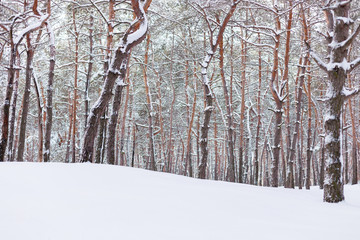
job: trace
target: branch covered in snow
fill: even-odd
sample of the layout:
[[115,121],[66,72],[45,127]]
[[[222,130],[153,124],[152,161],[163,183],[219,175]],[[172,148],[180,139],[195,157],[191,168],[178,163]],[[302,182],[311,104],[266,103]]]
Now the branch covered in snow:
[[32,24],[24,29],[19,33],[18,32],[16,39],[15,37],[14,42],[13,40],[14,45],[18,45],[27,34],[37,30],[37,29],[41,28],[46,21],[47,21],[50,16],[51,15],[45,14],[47,15],[43,15],[38,19],[40,20]]
[[[337,2],[333,5],[324,7],[323,10],[333,10],[346,5],[350,3],[352,0],[346,0],[348,1]],[[330,1],[329,2],[330,4]]]
[[359,88],[353,89],[351,89],[344,87],[341,92],[341,95],[343,95],[345,99],[346,100],[360,93],[360,89]]
[[351,62],[350,63],[350,68],[348,72],[350,72],[356,68],[360,63],[360,57],[358,57],[358,58]]
[[132,5],[134,13],[136,17],[136,18],[133,22],[129,27],[122,39],[119,47],[123,53],[129,51],[132,47],[136,45],[144,39],[147,33],[148,27],[148,23],[147,18],[145,13],[151,2],[151,0],[147,0],[144,4],[139,0],[131,0]]

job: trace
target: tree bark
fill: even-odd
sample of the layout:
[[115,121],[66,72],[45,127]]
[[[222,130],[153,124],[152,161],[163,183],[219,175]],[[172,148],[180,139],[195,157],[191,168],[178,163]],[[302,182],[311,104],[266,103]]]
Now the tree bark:
[[[289,72],[290,48],[290,44],[292,24],[292,15],[293,17],[292,8],[292,1],[289,1],[290,7],[289,15],[287,24],[286,29],[286,42],[284,64],[284,72],[282,80],[286,82],[286,91],[288,94],[286,100],[286,120],[287,134],[286,138],[287,152],[286,157],[287,155],[287,165],[286,176],[283,176],[284,180],[284,185],[286,187],[290,188],[294,188],[294,167],[293,162],[290,162],[289,159],[291,144],[291,138],[290,115],[290,105],[289,82],[289,78],[288,74]],[[285,180],[286,177],[288,181]]]
[[116,129],[118,117],[118,113],[120,109],[122,97],[122,92],[125,85],[125,84],[122,79],[120,80],[122,84],[117,84],[115,88],[114,98],[112,107],[112,111],[109,122],[108,127],[108,136],[106,140],[107,141],[106,146],[106,153],[107,163],[113,165],[115,162],[115,139]]
[[92,74],[93,64],[93,58],[94,60],[93,53],[93,31],[94,19],[92,15],[90,15],[89,37],[89,57],[88,68],[86,76],[85,89],[84,95],[85,109],[85,116],[84,118],[85,122],[84,127],[86,128],[87,121],[89,114],[89,101],[90,103],[89,94],[89,87]]
[[[81,158],[81,162],[91,162],[93,158],[94,147],[94,143],[99,123],[100,117],[105,111],[105,109],[111,98],[113,89],[115,82],[118,77],[124,78],[126,73],[126,68],[130,53],[130,50],[141,42],[146,37],[147,29],[147,21],[145,13],[147,9],[149,0],[145,4],[145,8],[144,10],[140,4],[139,0],[132,0],[131,3],[136,16],[141,22],[137,25],[132,25],[121,40],[119,47],[116,50],[113,58],[108,69],[100,97],[91,109],[84,137]],[[131,37],[129,42],[127,37]],[[134,31],[131,34],[130,31]],[[137,38],[131,38],[135,36]]]
[[[20,73],[19,70],[15,72],[16,73],[13,91],[13,96],[11,106],[10,128],[10,129],[8,141],[8,161],[14,161],[16,150],[16,148],[13,143],[14,141],[15,128],[16,110],[17,103],[19,78]],[[20,58],[18,55],[17,60],[17,64],[20,65]],[[21,114],[21,110],[19,113],[19,117]]]
[[73,23],[75,38],[75,57],[74,62],[75,66],[74,73],[74,80],[73,101],[73,123],[72,142],[72,163],[75,163],[76,159],[76,144],[77,124],[77,98],[78,78],[79,57],[79,33],[77,29],[75,11],[74,7],[73,9],[73,16],[72,14],[73,19]]
[[[279,58],[278,58],[280,42],[280,21],[278,13],[276,16],[276,28],[278,32],[275,35],[276,42],[275,40],[274,56],[272,74],[270,82],[270,89],[274,100],[276,105],[276,109],[274,110],[275,114],[275,125],[274,134],[273,157],[273,161],[271,165],[271,187],[278,187],[279,183],[279,179],[278,174],[279,170],[280,152],[281,145],[282,125],[282,108],[283,102],[281,98],[283,85],[282,87],[281,85],[279,90],[276,90],[276,87],[274,86],[276,79],[278,75],[278,66]],[[278,9],[275,10],[278,11]]]
[[[226,118],[227,120],[227,143],[229,160],[228,161],[234,166],[235,161],[234,150],[234,140],[233,142],[234,132],[233,126],[232,109],[231,103],[230,101],[228,88],[226,82],[224,68],[224,51],[223,40],[223,36],[220,37],[219,45],[220,59],[219,63],[220,69],[220,73],[223,87],[223,91],[225,99],[226,108],[227,114]],[[232,169],[231,168],[229,173],[231,176],[229,180],[232,181],[232,176],[233,174],[233,181],[235,181],[235,166],[232,174]]]
[[17,155],[17,159],[18,163],[23,161],[25,146],[26,129],[28,112],[29,110],[29,106],[30,98],[29,100],[31,84],[32,72],[32,64],[34,53],[33,47],[30,44],[30,37],[28,34],[27,38],[28,46],[28,50],[26,51],[27,55],[26,65],[26,69],[25,86],[23,98],[23,107],[21,120],[20,127],[19,142]]
[[348,58],[348,48],[360,31],[360,27],[349,37],[349,26],[351,21],[340,20],[349,18],[350,1],[337,0],[334,6],[325,6],[325,15],[327,19],[329,36],[328,39],[329,44],[328,50],[328,54],[330,58],[329,63],[325,64],[316,54],[311,51],[312,56],[319,66],[322,69],[328,74],[328,87],[326,97],[324,100],[326,112],[325,119],[325,160],[326,158],[324,189],[324,201],[333,203],[343,201],[344,199],[344,189],[342,175],[342,151],[341,147],[342,141],[341,131],[342,111],[344,101],[359,91],[350,91],[344,88],[347,75],[352,70],[359,64],[359,58],[357,64],[349,64],[350,66],[341,63]]
[[15,77],[16,68],[15,64],[16,58],[17,47],[12,44],[11,48],[9,65],[8,74],[8,82],[5,95],[5,101],[3,105],[2,112],[2,132],[0,144],[0,162],[3,162],[5,157],[8,140],[9,123],[10,111],[10,106],[13,90],[13,85]]
[[305,186],[308,191],[310,188],[311,183],[310,179],[311,169],[311,154],[312,156],[311,141],[312,117],[311,100],[311,85],[310,76],[307,83],[308,107],[307,111],[308,115],[308,122],[307,141],[307,150],[306,167],[306,171]]
[[32,75],[35,88],[36,95],[37,99],[38,115],[38,120],[37,118],[38,124],[38,133],[39,143],[38,158],[38,162],[43,162],[43,114],[42,116],[43,110],[43,105],[41,102],[41,98],[39,89],[39,85],[34,73]]
[[44,144],[44,162],[49,162],[50,160],[51,137],[53,116],[53,84],[54,78],[55,62],[56,48],[55,50],[54,34],[49,24],[47,24],[47,27],[50,40],[49,49],[50,47],[50,61],[49,65],[48,84],[47,89],[46,110],[45,135]]

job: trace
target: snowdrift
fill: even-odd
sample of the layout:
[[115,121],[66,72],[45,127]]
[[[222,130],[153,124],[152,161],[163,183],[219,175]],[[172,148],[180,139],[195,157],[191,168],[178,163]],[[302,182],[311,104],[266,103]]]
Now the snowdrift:
[[359,239],[358,229],[360,217],[360,185],[346,186],[345,191],[346,201],[338,204],[322,203],[322,191],[314,187],[311,191],[301,190],[277,189],[205,180],[201,180],[168,174],[124,167],[92,164],[30,163],[0,163],[0,240],[9,240],[136,240],[220,240],[293,239],[310,239],[325,240],[337,239],[352,240]]

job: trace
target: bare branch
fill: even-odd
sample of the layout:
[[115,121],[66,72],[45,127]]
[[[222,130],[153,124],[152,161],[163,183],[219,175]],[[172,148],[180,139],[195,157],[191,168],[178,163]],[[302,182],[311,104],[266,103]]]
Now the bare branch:
[[99,13],[106,23],[108,26],[109,24],[109,22],[105,16],[95,3],[91,0],[89,0],[90,2],[95,8]]

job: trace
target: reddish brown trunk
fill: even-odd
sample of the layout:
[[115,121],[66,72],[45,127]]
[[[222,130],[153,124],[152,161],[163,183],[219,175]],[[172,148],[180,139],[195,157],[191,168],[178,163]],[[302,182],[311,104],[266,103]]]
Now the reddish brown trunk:
[[[146,31],[140,33],[140,37],[133,41],[128,44],[127,39],[131,29],[129,30],[122,39],[122,43],[116,50],[112,61],[107,72],[101,94],[98,100],[92,108],[89,115],[88,120],[87,126],[85,130],[84,138],[81,157],[81,162],[91,162],[93,158],[94,148],[94,143],[100,118],[103,114],[111,98],[112,94],[112,90],[116,80],[119,76],[124,79],[126,72],[127,61],[129,57],[130,51],[133,47],[139,44],[146,36]],[[141,20],[139,25],[132,27],[133,32],[140,31],[134,27],[139,27],[141,23],[147,30],[147,25],[146,16],[140,11],[139,1],[133,0],[131,2],[134,11],[137,17]],[[151,1],[148,0],[145,5],[144,10],[146,11]]]
[[23,107],[21,120],[20,127],[19,142],[17,156],[17,161],[21,163],[24,159],[25,141],[26,133],[27,119],[29,108],[30,98],[29,100],[31,86],[32,70],[32,62],[34,54],[34,52],[33,48],[30,44],[31,39],[29,35],[27,35],[27,43],[28,47],[27,54],[26,69],[25,86],[23,98]]
[[73,22],[75,37],[75,61],[74,80],[73,101],[73,121],[72,142],[72,163],[75,163],[76,159],[76,147],[77,119],[77,98],[78,78],[78,73],[79,45],[79,33],[77,30],[76,22],[75,9],[73,9]]
[[235,181],[235,168],[234,163],[235,163],[234,149],[234,145],[233,136],[234,138],[233,122],[231,104],[229,96],[228,88],[226,82],[224,68],[224,54],[223,37],[221,36],[219,43],[220,60],[219,62],[221,78],[223,87],[223,91],[225,99],[226,109],[227,117],[226,115],[227,123],[227,143],[229,160],[229,165],[232,165],[234,168],[229,170],[228,172],[230,176],[229,181]]

